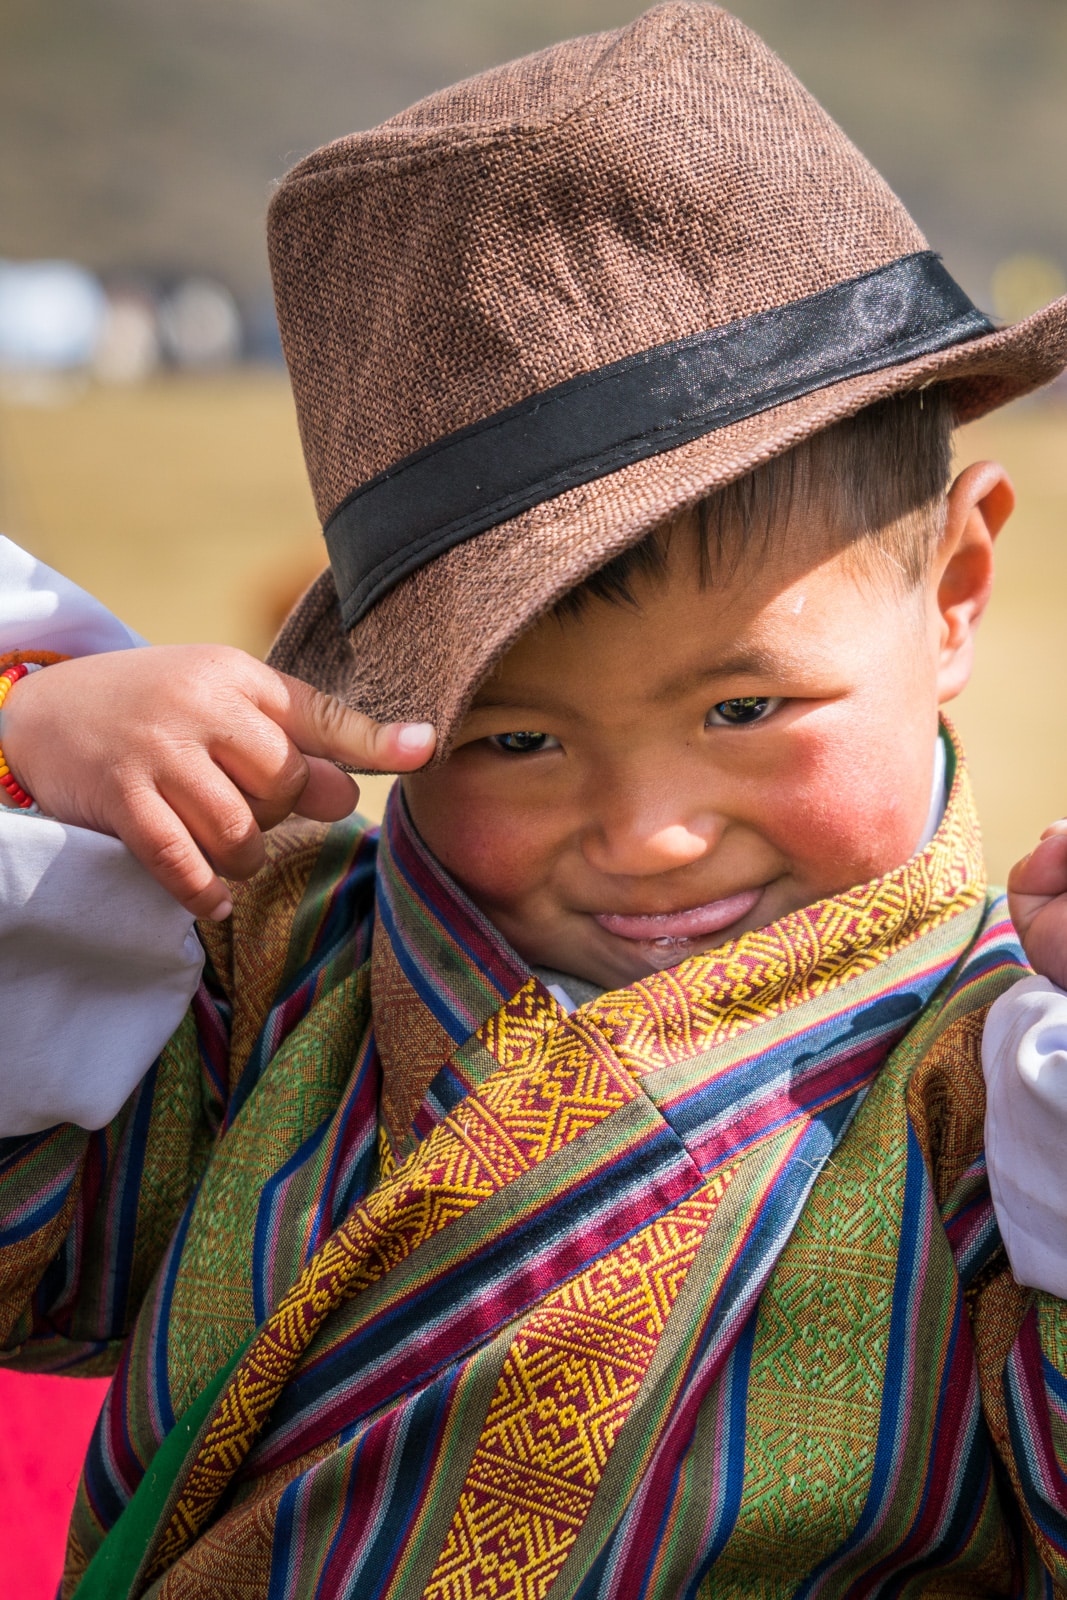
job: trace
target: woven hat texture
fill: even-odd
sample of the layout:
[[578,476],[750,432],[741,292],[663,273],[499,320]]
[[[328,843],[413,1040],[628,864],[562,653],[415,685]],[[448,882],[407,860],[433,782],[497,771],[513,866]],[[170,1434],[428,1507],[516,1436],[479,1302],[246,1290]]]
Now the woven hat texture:
[[[566,383],[653,349],[814,297],[930,248],[896,196],[767,45],[728,12],[697,0],[667,0],[626,28],[565,43],[440,92],[373,130],[338,140],[300,162],[281,183],[269,210],[269,247],[279,318],[312,489],[323,525],[330,525],[354,494],[447,438]],[[881,396],[935,381],[951,383],[957,414],[965,420],[1047,381],[1067,363],[1067,301],[1023,323],[830,382],[574,485],[436,552],[384,587],[349,629],[330,573],[323,573],[283,628],[270,659],[377,717],[434,721],[443,754],[476,686],[520,632],[578,582],[671,513]]]

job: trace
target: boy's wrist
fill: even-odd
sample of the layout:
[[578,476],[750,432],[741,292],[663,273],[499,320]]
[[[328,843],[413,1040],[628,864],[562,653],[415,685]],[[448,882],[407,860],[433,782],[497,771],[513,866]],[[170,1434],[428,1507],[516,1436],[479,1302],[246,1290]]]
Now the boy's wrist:
[[6,807],[27,814],[37,814],[39,809],[32,795],[19,781],[8,762],[8,735],[10,723],[10,698],[24,681],[42,668],[43,663],[18,661],[0,671],[0,799]]

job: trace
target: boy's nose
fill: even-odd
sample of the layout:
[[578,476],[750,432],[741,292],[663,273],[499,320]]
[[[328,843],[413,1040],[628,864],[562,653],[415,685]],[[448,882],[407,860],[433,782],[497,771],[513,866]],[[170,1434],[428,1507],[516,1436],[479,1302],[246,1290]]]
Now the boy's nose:
[[714,848],[723,830],[723,821],[708,810],[688,816],[667,818],[654,807],[629,807],[608,817],[603,815],[586,833],[584,843],[585,857],[596,870],[612,876],[645,876],[673,871],[700,860]]

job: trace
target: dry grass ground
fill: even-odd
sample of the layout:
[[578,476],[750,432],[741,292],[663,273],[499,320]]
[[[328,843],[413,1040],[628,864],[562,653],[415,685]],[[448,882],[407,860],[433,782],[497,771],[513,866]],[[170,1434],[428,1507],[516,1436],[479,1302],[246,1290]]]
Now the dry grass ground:
[[[93,390],[53,406],[0,403],[0,528],[91,590],[153,641],[218,638],[262,652],[285,605],[317,567],[322,546],[303,470],[288,389],[278,374],[247,372],[208,380],[170,380],[136,392]],[[968,747],[985,827],[991,873],[999,880],[1046,822],[1067,809],[1067,709],[1061,704],[1067,589],[1067,407],[1026,405],[973,426],[960,435],[961,460],[993,455],[1005,462],[1019,490],[1019,510],[1001,545],[998,591],[984,626],[974,681],[954,711]],[[385,785],[370,784],[367,809],[378,809]]]

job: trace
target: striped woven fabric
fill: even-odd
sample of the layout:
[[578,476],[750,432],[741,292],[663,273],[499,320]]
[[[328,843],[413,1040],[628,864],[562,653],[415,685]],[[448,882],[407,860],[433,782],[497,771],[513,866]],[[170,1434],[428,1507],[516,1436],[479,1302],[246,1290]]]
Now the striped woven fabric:
[[979,1047],[984,1010],[1022,964],[1001,904],[986,895],[970,791],[961,768],[935,840],[898,871],[567,1014],[423,849],[396,795],[382,840],[353,826],[284,828],[271,838],[272,868],[239,898],[231,928],[207,930],[212,970],[187,1020],[121,1116],[98,1135],[62,1128],[0,1148],[0,1280],[11,1365],[116,1375],[87,1461],[71,1532],[64,1594],[267,1599],[500,1600],[900,1594],[1043,1595],[1067,1588],[1067,1317],[1060,1302],[1019,1290],[1008,1272],[984,1175]]

